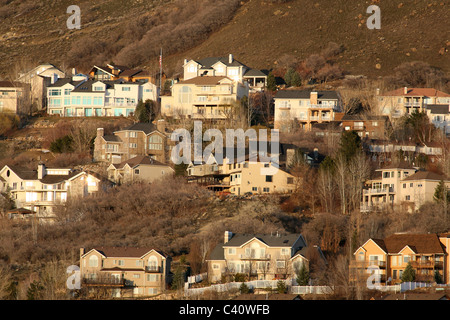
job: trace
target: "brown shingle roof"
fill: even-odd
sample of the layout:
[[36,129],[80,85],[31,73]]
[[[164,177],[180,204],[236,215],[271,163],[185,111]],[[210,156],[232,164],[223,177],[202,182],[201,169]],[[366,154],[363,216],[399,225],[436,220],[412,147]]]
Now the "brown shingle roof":
[[218,84],[220,80],[225,79],[229,79],[229,78],[221,76],[206,76],[202,77],[197,77],[186,80],[181,82],[181,83],[186,84],[205,85],[216,85]]
[[384,239],[383,241],[388,253],[398,253],[407,245],[413,249],[416,253],[421,254],[441,253],[445,253],[443,246],[439,240],[438,236],[435,234],[394,234]]
[[383,94],[385,96],[418,96],[439,97],[450,97],[450,94],[437,90],[433,88],[407,88],[407,92],[405,95],[404,90],[404,88],[400,88]]
[[414,180],[433,180],[435,181],[446,180],[445,176],[433,172],[427,171],[419,171],[408,177],[404,179],[403,180],[403,181]]
[[151,165],[164,166],[168,166],[165,164],[160,162],[153,159],[149,156],[137,156],[135,157],[122,162],[119,164],[115,165],[116,168],[122,168],[127,164],[131,167],[133,167],[137,165]]

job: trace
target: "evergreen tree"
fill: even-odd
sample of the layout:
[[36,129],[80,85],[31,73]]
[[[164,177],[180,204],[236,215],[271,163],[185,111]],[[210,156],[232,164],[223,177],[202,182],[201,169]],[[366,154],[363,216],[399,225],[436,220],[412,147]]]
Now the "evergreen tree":
[[267,80],[267,89],[270,91],[276,91],[277,88],[276,81],[274,74],[271,71],[268,75]]
[[409,261],[401,277],[401,281],[404,282],[413,282],[415,279],[415,271],[412,267],[411,263]]
[[296,280],[298,285],[301,286],[305,286],[309,284],[310,277],[309,272],[306,267],[304,263],[302,263],[302,265],[300,269],[296,272],[297,277]]
[[283,280],[279,280],[277,283],[277,292],[281,294],[286,293],[286,288],[287,290],[285,282]]
[[297,87],[301,85],[301,78],[297,71],[296,72],[293,68],[289,68],[286,72],[284,77],[285,83],[286,81],[287,86],[292,87]]
[[442,282],[442,277],[440,273],[438,273],[440,272],[436,270],[434,274],[434,278],[436,283],[438,284],[442,284],[443,280]]
[[450,202],[450,191],[446,186],[443,180],[441,180],[437,186],[436,186],[434,194],[434,200],[437,202],[445,202],[443,201],[445,198],[448,205]]
[[144,122],[149,122],[150,118],[150,113],[148,109],[148,106],[141,100],[139,100],[135,110],[135,116],[138,121],[141,122],[146,123]]
[[244,281],[240,286],[239,289],[241,294],[246,294],[250,292],[250,289],[245,283]]
[[361,148],[362,144],[361,143],[361,139],[357,132],[353,130],[348,130],[350,131],[344,131],[341,136],[341,139],[339,145],[339,151],[344,157],[347,161],[350,161],[356,154]]

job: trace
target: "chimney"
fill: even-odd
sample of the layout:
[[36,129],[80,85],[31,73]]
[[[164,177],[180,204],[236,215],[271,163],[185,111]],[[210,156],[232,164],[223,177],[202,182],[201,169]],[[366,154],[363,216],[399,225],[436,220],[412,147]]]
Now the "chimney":
[[229,54],[229,63],[231,64],[234,60],[233,55],[231,54]]
[[97,137],[103,137],[104,135],[104,128],[97,128]]
[[51,75],[51,84],[54,84],[58,79],[58,75],[54,73]]
[[314,160],[318,160],[318,148],[314,148]]
[[404,87],[404,94],[406,95],[408,92],[408,88],[406,87]]
[[85,248],[80,248],[80,257],[85,254]]
[[380,95],[380,90],[378,87],[376,90],[376,94],[377,96]]
[[228,242],[232,237],[233,235],[233,233],[229,231],[225,231],[224,236],[224,244]]
[[184,59],[184,64],[185,66],[188,62],[188,60],[186,59]]
[[43,163],[39,163],[38,166],[38,178],[39,180],[43,179],[43,178],[46,174],[46,169],[44,164]]
[[310,103],[315,105],[318,104],[318,92],[313,91],[313,92],[310,93]]
[[76,68],[72,68],[72,75],[76,75],[77,73],[77,72]]
[[165,120],[163,119],[161,119],[157,121],[157,130],[163,133],[165,132]]

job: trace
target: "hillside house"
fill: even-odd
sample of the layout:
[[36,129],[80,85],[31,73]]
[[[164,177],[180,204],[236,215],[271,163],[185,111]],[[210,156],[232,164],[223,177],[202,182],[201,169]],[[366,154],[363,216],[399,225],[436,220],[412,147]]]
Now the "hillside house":
[[[208,265],[208,273],[209,281],[213,282],[217,282],[221,281],[222,277],[231,276],[240,273],[248,276],[249,279],[267,280],[295,278],[295,271],[300,269],[303,264],[309,270],[308,249],[306,242],[301,234],[283,234],[279,233],[269,234],[235,234],[225,230],[223,243],[219,243],[213,250],[207,259]],[[321,258],[323,256],[319,247],[315,247],[313,249],[319,251]]]
[[275,106],[274,123],[274,127],[282,132],[291,132],[298,128],[305,130],[310,131],[315,124],[326,123],[335,120],[335,113],[340,112],[341,104],[341,100],[337,91],[318,91],[296,90],[279,90],[274,97]]
[[55,83],[48,86],[47,91],[48,108],[47,109],[48,114],[69,117],[77,116],[82,117],[105,116],[113,117],[124,116],[129,116],[135,113],[136,106],[140,100],[144,101],[149,100],[157,101],[159,93],[159,89],[155,85],[150,82],[129,82],[122,80],[88,80],[86,76],[76,76],[69,78],[58,79]]
[[0,113],[8,113],[20,115],[26,114],[30,114],[31,110],[30,93],[30,85],[25,83],[8,81],[0,81]]
[[429,104],[426,108],[426,112],[431,122],[434,126],[440,130],[448,137],[450,137],[450,104]]
[[411,88],[405,87],[378,95],[378,103],[379,109],[382,114],[387,115],[393,119],[398,118],[406,114],[411,114],[416,111],[419,112],[426,112],[427,106],[435,104],[443,104],[450,105],[450,94],[431,88]]
[[89,289],[89,292],[106,288],[111,289],[112,298],[131,297],[145,297],[157,295],[162,293],[167,289],[171,279],[170,267],[171,265],[171,257],[164,252],[151,248],[117,247],[95,247],[91,249],[80,248],[80,266],[81,286]]
[[36,170],[32,170],[18,167],[5,165],[0,171],[0,192],[7,193],[14,202],[16,208],[22,208],[35,211],[38,217],[44,219],[49,219],[53,218],[58,206],[63,205],[69,199],[81,198],[98,192],[113,185],[97,174],[91,172],[76,170],[69,168],[48,168],[43,164],[39,164]]
[[391,235],[383,239],[369,239],[353,253],[354,257],[350,264],[350,275],[352,282],[360,281],[365,283],[368,277],[374,271],[368,272],[369,265],[378,268],[377,272],[380,277],[380,285],[391,285],[401,283],[401,277],[408,263],[411,263],[416,275],[416,281],[421,282],[435,282],[435,272],[438,272],[445,284],[449,284],[449,260],[450,236],[447,234],[416,234],[401,233]]
[[366,181],[366,188],[363,189],[363,200],[361,204],[361,211],[365,212],[391,209],[395,206],[400,206],[407,210],[414,211],[416,210],[427,201],[433,201],[434,192],[436,187],[440,181],[445,181],[446,185],[450,188],[450,180],[444,176],[431,172],[418,170],[418,168],[402,162],[401,164],[385,166],[384,168],[375,170],[381,174],[376,178]]
[[139,181],[146,182],[153,182],[168,176],[173,176],[175,172],[170,166],[152,159],[150,156],[137,156],[127,160],[119,164],[110,164],[107,170],[109,179],[117,184],[130,183]]
[[156,125],[152,123],[136,123],[121,130],[116,131],[109,135],[104,135],[104,128],[98,128],[96,137],[94,141],[94,161],[107,162],[117,164],[137,156],[149,156],[155,160],[164,163],[169,159],[170,151],[168,144],[168,136],[166,133],[164,120],[159,120]]

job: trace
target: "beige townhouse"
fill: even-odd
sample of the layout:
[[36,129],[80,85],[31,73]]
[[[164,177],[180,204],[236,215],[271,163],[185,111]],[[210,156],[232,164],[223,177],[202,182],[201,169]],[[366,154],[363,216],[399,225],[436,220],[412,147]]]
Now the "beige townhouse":
[[137,156],[149,156],[159,162],[166,163],[170,155],[170,151],[168,135],[166,132],[164,120],[159,120],[156,125],[152,123],[136,123],[121,130],[116,131],[109,135],[104,135],[104,128],[98,128],[96,137],[94,141],[94,150],[93,157],[94,161],[105,162],[117,164]]
[[110,164],[107,170],[109,179],[117,184],[130,183],[141,181],[142,182],[153,182],[168,176],[173,176],[175,172],[173,168],[168,165],[157,161],[148,156],[137,156],[127,160],[119,164]]
[[80,265],[81,287],[87,288],[89,292],[94,292],[100,288],[110,290],[111,297],[119,298],[122,297],[144,297],[157,295],[163,293],[167,289],[171,279],[170,269],[171,263],[171,257],[164,252],[151,248],[119,247],[95,247],[91,249],[80,248]]
[[444,234],[425,234],[397,233],[382,239],[369,239],[353,253],[354,258],[350,263],[350,277],[353,282],[359,282],[363,285],[366,285],[367,278],[375,273],[379,276],[380,285],[391,285],[401,283],[402,274],[409,262],[416,273],[415,281],[422,282],[435,282],[437,273],[444,284],[449,284],[449,259],[450,237],[448,233]]
[[427,201],[433,201],[434,193],[436,188],[440,181],[444,181],[446,185],[450,188],[450,180],[443,176],[433,172],[425,171],[421,170],[406,163],[400,163],[387,166],[381,169],[375,170],[381,174],[378,178],[366,181],[367,188],[363,189],[363,200],[361,204],[361,211],[365,212],[391,209],[395,206],[411,211],[415,211]]
[[[307,257],[307,246],[306,242],[301,234],[283,234],[279,233],[267,234],[235,234],[225,230],[223,243],[219,243],[213,250],[207,260],[208,264],[208,273],[209,281],[214,282],[224,282],[225,277],[240,274],[246,275],[248,280],[258,279],[259,280],[269,280],[295,278],[296,271],[300,269],[303,264],[309,270],[309,261]],[[319,252],[323,258],[319,247],[315,247]]]
[[275,110],[274,111],[274,128],[280,130],[280,132],[291,132],[299,128],[305,130],[311,130],[315,124],[328,123],[335,120],[335,113],[340,112],[341,106],[341,100],[337,91],[313,91],[288,89],[290,90],[281,90],[276,93],[274,97]]
[[450,137],[450,103],[446,104],[428,104],[426,107],[426,111],[427,115],[433,125],[440,130],[448,137]]
[[0,191],[3,193],[9,193],[10,198],[14,201],[16,208],[24,208],[36,212],[39,219],[52,221],[58,206],[63,205],[69,199],[81,198],[98,192],[113,185],[109,181],[95,173],[67,168],[50,168],[45,166],[45,164],[39,164],[36,170],[6,165],[0,170]]
[[378,95],[378,105],[380,113],[389,116],[394,119],[402,116],[406,114],[410,114],[416,111],[419,112],[426,112],[427,105],[438,104],[450,105],[450,94],[431,88],[412,88],[404,87]]

